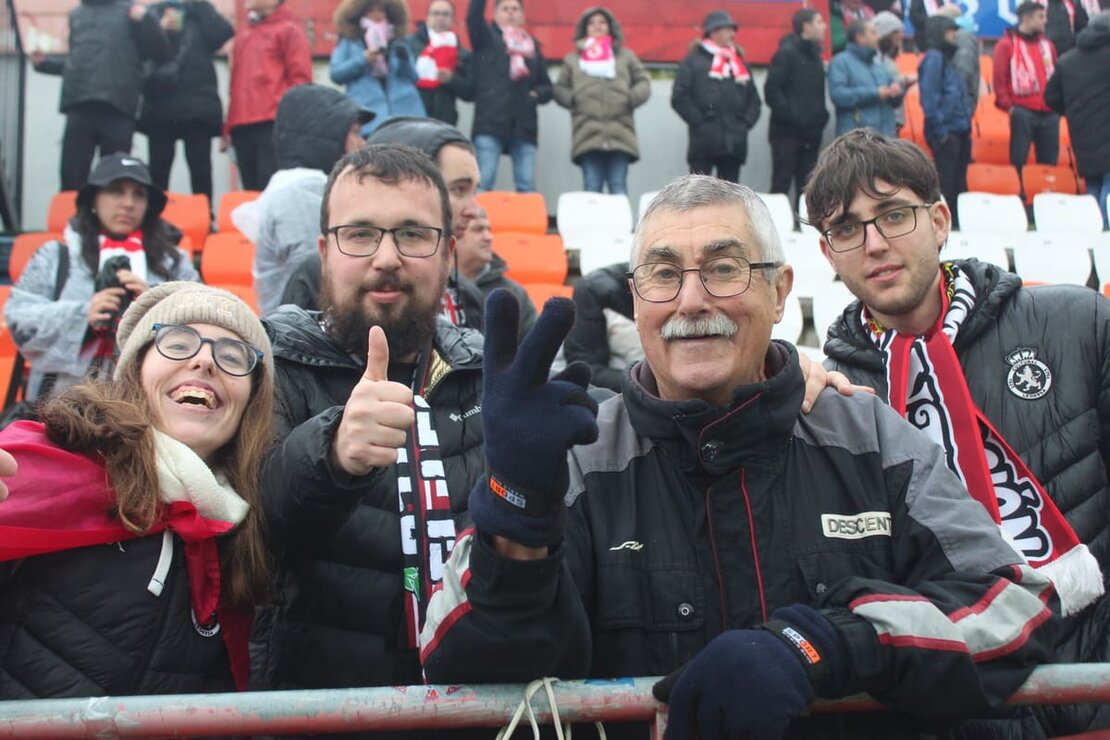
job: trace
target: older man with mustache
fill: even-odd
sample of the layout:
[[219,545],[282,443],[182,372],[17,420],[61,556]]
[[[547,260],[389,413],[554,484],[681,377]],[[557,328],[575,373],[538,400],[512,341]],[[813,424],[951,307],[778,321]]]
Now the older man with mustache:
[[[808,415],[802,415],[804,378],[794,346],[770,339],[793,281],[767,208],[749,188],[704,176],[688,176],[670,183],[652,202],[635,233],[629,276],[645,359],[625,372],[622,395],[594,406],[585,394],[583,374],[575,363],[550,381],[546,371],[573,319],[572,303],[549,302],[517,352],[515,301],[505,292],[494,292],[487,303],[482,416],[489,475],[474,486],[468,507],[476,529],[460,536],[421,635],[421,656],[429,682],[519,682],[544,676],[609,678],[671,674],[656,686],[656,696],[671,703],[668,738],[898,736],[926,728],[911,717],[969,717],[999,706],[1050,653],[1058,604],[1048,579],[1024,564],[943,461],[940,449],[870,394],[842,397],[827,390]],[[867,691],[897,713],[802,717],[812,699],[843,696]],[[609,737],[647,737],[642,726],[608,729]]]

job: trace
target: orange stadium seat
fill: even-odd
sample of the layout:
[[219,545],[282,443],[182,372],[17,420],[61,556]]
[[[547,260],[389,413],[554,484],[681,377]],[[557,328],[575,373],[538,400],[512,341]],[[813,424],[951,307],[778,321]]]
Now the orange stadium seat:
[[573,287],[561,284],[539,283],[527,283],[523,286],[537,309],[537,311],[542,311],[544,304],[548,298],[559,296],[568,298],[572,298],[573,294]]
[[566,253],[561,237],[557,235],[536,234],[517,232],[499,232],[494,235],[493,249],[507,264],[507,277],[521,283],[551,283],[560,284],[566,281],[568,269]]
[[258,317],[261,313],[257,298],[257,295],[253,287],[249,285],[227,284],[215,284],[214,287],[218,287],[228,291],[236,295],[244,301]]
[[1039,193],[1052,192],[1058,193],[1075,194],[1079,192],[1077,179],[1071,168],[1049,165],[1028,164],[1022,168],[1022,180],[1027,204],[1032,204],[1034,196]]
[[208,199],[204,194],[184,194],[168,192],[166,206],[161,215],[164,220],[174,225],[190,238],[194,249],[201,249],[210,230],[211,218]]
[[17,282],[27,264],[34,253],[41,246],[49,241],[62,239],[60,235],[52,232],[27,232],[16,236],[9,256],[8,271],[12,283]]
[[477,194],[478,204],[486,211],[493,232],[510,231],[543,234],[547,232],[548,216],[545,202],[541,193],[519,193],[503,191],[490,191]]
[[76,199],[77,191],[60,191],[53,196],[48,210],[46,227],[47,231],[58,233],[63,232],[69,220],[76,212]]
[[200,257],[200,271],[203,279],[206,283],[219,286],[236,285],[247,287],[253,286],[252,266],[255,253],[255,245],[239,232],[215,232],[209,236]]
[[919,66],[922,56],[921,54],[907,52],[903,52],[896,57],[895,62],[900,73],[904,75],[917,75]]
[[987,89],[993,92],[993,56],[984,54],[979,57],[980,67],[980,76],[986,85]]
[[968,191],[983,192],[1005,195],[1021,195],[1021,182],[1017,170],[1009,165],[972,163],[968,169]]
[[217,217],[217,231],[235,231],[236,227],[231,219],[231,211],[243,203],[255,200],[260,196],[261,191],[253,191],[244,190],[227,192],[220,198]]
[[977,136],[972,138],[972,161],[979,164],[1010,165],[1009,139],[996,136]]

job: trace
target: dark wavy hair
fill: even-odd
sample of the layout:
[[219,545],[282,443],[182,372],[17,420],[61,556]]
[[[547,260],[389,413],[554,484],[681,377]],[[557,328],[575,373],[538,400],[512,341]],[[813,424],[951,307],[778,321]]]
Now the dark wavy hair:
[[[148,270],[166,280],[171,280],[183,258],[177,247],[177,242],[171,234],[171,226],[158,215],[151,215],[148,210],[140,224],[144,249],[147,259]],[[90,206],[79,206],[73,221],[73,226],[81,241],[81,257],[95,276],[99,269],[99,236],[102,230],[102,224]]]

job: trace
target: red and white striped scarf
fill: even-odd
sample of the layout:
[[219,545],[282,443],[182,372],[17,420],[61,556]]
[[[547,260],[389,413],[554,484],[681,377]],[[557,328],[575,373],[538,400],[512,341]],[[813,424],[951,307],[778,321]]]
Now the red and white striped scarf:
[[971,494],[991,514],[1005,538],[1029,565],[1040,570],[1054,582],[1065,616],[1077,613],[1104,593],[1104,581],[1097,561],[1077,536],[1035,475],[974,403],[952,344],[975,299],[974,287],[954,264],[942,264],[942,310],[935,326],[922,336],[903,335],[881,326],[862,309],[861,319],[884,358],[891,406],[944,449],[946,465],[959,476]]
[[127,256],[130,262],[130,271],[145,282],[147,280],[148,266],[142,239],[143,235],[141,229],[137,229],[123,239],[117,239],[101,232],[99,236],[99,250],[98,263],[101,267],[111,258],[117,256]]
[[517,80],[530,75],[527,66],[527,59],[534,58],[536,51],[535,42],[531,35],[523,29],[509,26],[499,26],[510,60],[510,67],[509,72],[511,80]]
[[748,83],[752,75],[733,46],[719,46],[707,39],[702,42],[703,48],[713,56],[708,76],[712,79],[727,79],[731,77],[736,83]]
[[1011,56],[1011,78],[1014,96],[1022,97],[1043,93],[1042,85],[1038,75],[1034,56],[1031,52],[1031,47],[1036,46],[1042,60],[1045,80],[1050,79],[1054,71],[1053,50],[1051,42],[1042,34],[1035,39],[1027,39],[1015,33],[1014,37],[1013,52]]
[[[1073,0],[1062,0],[1069,17],[1069,23],[1072,30],[1074,33],[1075,27],[1075,5]],[[1034,0],[1047,9],[1048,4],[1047,0]],[[1093,4],[1097,7],[1098,5],[1098,0],[1095,0]]]

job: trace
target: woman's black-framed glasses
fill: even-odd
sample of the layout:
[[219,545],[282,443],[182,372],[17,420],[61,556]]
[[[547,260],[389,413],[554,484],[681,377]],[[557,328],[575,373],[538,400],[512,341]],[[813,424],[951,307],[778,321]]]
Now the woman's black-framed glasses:
[[752,263],[740,257],[722,256],[705,261],[700,267],[683,269],[670,262],[655,262],[642,264],[626,274],[640,298],[648,302],[663,303],[673,300],[678,296],[686,273],[698,273],[702,284],[710,295],[722,298],[743,294],[750,287],[752,270],[777,268],[782,266],[782,261]]
[[860,248],[864,244],[867,225],[873,225],[881,236],[888,239],[904,236],[914,231],[917,225],[917,209],[930,207],[932,203],[901,206],[887,210],[868,220],[840,223],[822,232],[830,249],[835,252],[845,252]]
[[331,227],[327,231],[334,236],[339,251],[344,255],[356,257],[369,257],[375,254],[386,234],[391,234],[398,251],[402,256],[413,258],[425,258],[436,254],[444,229],[428,226],[409,225],[386,229],[370,225],[356,224],[345,224]]
[[226,374],[237,377],[249,375],[254,371],[265,355],[262,351],[243,341],[227,337],[216,339],[202,337],[194,328],[184,325],[155,323],[152,328],[154,335],[154,344],[158,352],[164,357],[171,360],[182,361],[190,359],[198,354],[204,344],[211,344],[214,363]]

